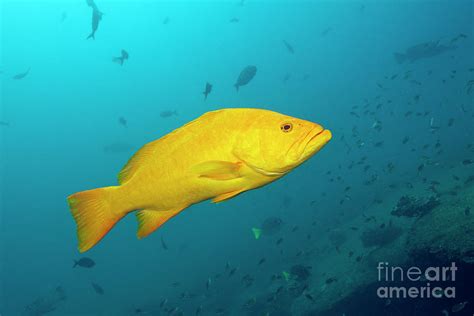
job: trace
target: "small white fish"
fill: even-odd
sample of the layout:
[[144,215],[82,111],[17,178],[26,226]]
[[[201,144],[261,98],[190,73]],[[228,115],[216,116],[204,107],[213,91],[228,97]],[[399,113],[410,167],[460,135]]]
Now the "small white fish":
[[434,123],[434,119],[435,118],[431,117],[430,122],[430,128],[431,132],[433,132],[439,129],[440,128],[439,126],[435,126]]
[[375,128],[379,126],[380,126],[380,124],[381,122],[377,120],[372,124],[371,128]]

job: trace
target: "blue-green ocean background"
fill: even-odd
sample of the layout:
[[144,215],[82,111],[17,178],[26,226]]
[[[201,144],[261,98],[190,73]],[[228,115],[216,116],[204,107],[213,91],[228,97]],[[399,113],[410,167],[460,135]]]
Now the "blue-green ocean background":
[[[473,142],[472,95],[466,93],[466,83],[474,77],[467,69],[474,66],[473,1],[246,1],[242,6],[239,1],[95,1],[104,14],[94,40],[85,40],[91,29],[91,8],[83,1],[0,1],[0,92],[0,120],[10,124],[0,127],[1,190],[0,307],[1,315],[22,315],[25,306],[57,286],[63,286],[68,296],[50,315],[132,315],[135,308],[177,298],[184,291],[201,294],[209,277],[224,269],[227,262],[256,278],[255,287],[263,291],[271,275],[285,270],[299,260],[286,255],[311,246],[330,227],[361,214],[374,198],[396,195],[387,184],[415,179],[421,156],[435,153],[410,150],[440,140],[444,153],[436,158],[446,167],[432,170],[441,173],[474,155],[465,145]],[[73,260],[81,257],[77,250],[76,229],[65,199],[74,192],[116,184],[116,175],[135,150],[210,110],[229,107],[253,107],[269,109],[320,123],[333,131],[334,139],[316,156],[281,180],[218,205],[206,202],[190,207],[146,239],[136,240],[136,218],[131,214],[114,227],[105,239],[87,254],[97,263],[93,269],[72,269]],[[455,44],[458,49],[413,63],[396,64],[393,54],[421,42],[448,41],[463,32],[468,38]],[[216,284],[210,299],[213,310],[222,306],[238,315],[244,292],[238,281]],[[251,230],[270,216],[278,216],[284,221],[283,245],[275,248],[275,239],[255,240]],[[371,128],[374,118],[349,115],[353,106],[376,103],[375,96],[394,100],[375,115],[384,125],[380,134]],[[347,165],[365,155],[373,170],[382,170],[390,160],[397,164],[395,173],[380,175],[375,185],[363,185],[370,176],[360,168],[346,169]],[[233,86],[241,70],[248,65],[257,65],[256,77],[237,92]],[[367,145],[348,152],[342,136],[349,141],[354,125]],[[400,77],[410,69],[423,85],[410,85],[401,80],[386,80],[395,73]],[[115,153],[104,151],[104,147],[117,143],[133,145],[133,150]],[[198,303],[183,300],[175,304],[193,316]],[[131,56],[122,66],[112,62],[112,57],[119,56],[122,48]],[[346,186],[351,186],[351,203],[339,204]],[[439,134],[430,133],[430,117],[444,129]],[[405,111],[431,111],[428,116],[404,117]],[[213,84],[213,90],[205,101],[202,92],[207,81]],[[90,281],[103,286],[105,295],[94,293]],[[23,80],[12,80],[12,76],[32,68]],[[162,118],[161,111],[177,111],[177,115]],[[403,146],[400,140],[408,134],[411,146]],[[265,267],[255,266],[262,256],[268,260]],[[283,39],[294,47],[294,55],[285,48]],[[127,119],[127,128],[118,123],[119,116]],[[418,104],[413,105],[413,95],[422,95]],[[382,149],[372,146],[375,141],[384,141]],[[449,118],[456,119],[452,128],[446,125]],[[170,249],[161,248],[162,236]],[[289,233],[295,225],[302,233]],[[241,19],[237,24],[228,22],[234,17]],[[451,70],[457,70],[455,79],[450,78]],[[288,72],[292,75],[286,83],[283,79]],[[341,178],[331,183],[332,174]],[[63,11],[68,16],[61,22]]]

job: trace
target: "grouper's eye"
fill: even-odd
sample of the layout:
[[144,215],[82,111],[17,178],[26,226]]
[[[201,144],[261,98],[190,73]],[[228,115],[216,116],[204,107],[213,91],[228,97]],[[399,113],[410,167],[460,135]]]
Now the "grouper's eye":
[[294,126],[290,123],[283,123],[280,128],[281,128],[282,131],[286,133],[291,131],[293,127]]

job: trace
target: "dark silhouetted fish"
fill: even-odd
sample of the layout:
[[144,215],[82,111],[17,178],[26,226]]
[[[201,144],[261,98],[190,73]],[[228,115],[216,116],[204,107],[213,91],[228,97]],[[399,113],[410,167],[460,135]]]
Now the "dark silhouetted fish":
[[26,306],[24,313],[21,313],[21,315],[30,316],[39,316],[44,315],[53,311],[55,311],[62,301],[66,301],[67,297],[64,290],[60,285],[53,290],[50,291],[43,296],[38,298],[34,301]]
[[383,145],[383,141],[379,142],[376,142],[374,145],[374,147],[382,147]]
[[420,44],[410,47],[403,53],[395,53],[394,56],[396,60],[399,64],[406,62],[404,61],[414,62],[420,59],[433,57],[448,51],[456,49],[456,46],[450,46],[440,45],[438,41],[431,41],[433,42],[428,42]]
[[100,11],[97,6],[93,0],[86,0],[88,6],[92,8],[93,10]]
[[127,127],[127,121],[124,117],[120,117],[119,120],[119,124],[125,126],[123,127]]
[[314,301],[314,299],[309,293],[305,293],[305,297],[311,301],[315,302]]
[[471,94],[472,90],[474,90],[474,80],[469,80],[466,85],[466,88],[467,94]]
[[328,284],[330,284],[338,281],[338,279],[333,277],[329,277],[331,278],[326,279],[325,283]]
[[234,275],[238,268],[236,266],[234,269],[233,267],[230,271],[228,276],[230,277]]
[[292,45],[290,44],[285,40],[283,40],[283,42],[289,53],[290,52],[292,54],[294,54],[294,50]]
[[5,126],[6,127],[10,126],[10,123],[5,121],[0,121],[0,126]]
[[104,292],[103,288],[99,285],[97,283],[91,282],[91,284],[94,290],[97,294],[102,295],[104,294]]
[[121,65],[123,65],[124,61],[129,59],[129,55],[128,52],[123,49],[121,51],[121,56],[119,57],[114,57],[112,60],[112,61]]
[[355,112],[351,111],[350,113],[349,111],[349,114],[358,118],[360,118],[360,116]]
[[83,267],[86,268],[91,268],[95,266],[95,262],[90,258],[86,257],[82,257],[82,258],[78,260],[74,260],[74,263],[73,268],[77,266]]
[[165,25],[169,23],[170,19],[168,16],[164,18],[166,19],[163,20],[163,24]]
[[168,250],[168,247],[163,238],[163,236],[161,236],[161,243],[162,247],[164,250]]
[[196,316],[200,315],[202,311],[203,308],[201,304],[197,309],[195,313]]
[[451,44],[459,40],[460,39],[466,39],[467,37],[467,35],[460,33],[462,34],[460,34],[453,38],[450,42]]
[[253,79],[256,74],[257,70],[256,66],[254,66],[250,65],[250,66],[245,67],[241,72],[234,86],[238,92],[239,88],[240,87],[246,85]]
[[64,11],[61,16],[60,22],[62,23],[63,22],[67,19],[67,12]]
[[17,74],[12,77],[12,79],[16,80],[20,80],[24,78],[29,74],[30,70],[30,68],[28,68],[28,70],[22,73]]
[[229,20],[231,21],[228,22],[233,23],[238,23],[240,20],[237,18],[235,17]]
[[93,10],[92,19],[92,31],[88,37],[86,38],[88,39],[90,38],[95,39],[95,33],[97,30],[103,14],[98,10],[94,8]]
[[206,100],[209,93],[211,93],[213,85],[212,87],[212,84],[211,84],[207,82],[205,87],[205,91],[203,93],[205,97],[205,101]]
[[177,111],[176,110],[172,111],[170,110],[167,110],[160,112],[160,117],[165,118],[166,118],[170,117],[174,115],[178,115]]
[[466,301],[464,302],[458,303],[452,306],[451,311],[451,312],[455,313],[459,312],[465,308],[465,307],[468,303],[468,301]]
[[261,228],[252,228],[252,230],[254,234],[255,239],[259,239],[262,234],[267,235],[273,235],[280,231],[280,230],[282,226],[282,221],[280,218],[276,217],[270,217],[266,219],[265,219],[261,226]]
[[321,32],[321,36],[323,36],[323,37],[327,35],[332,29],[333,28],[329,27],[325,29]]
[[134,149],[134,146],[131,145],[126,143],[122,143],[118,142],[119,143],[114,143],[103,147],[105,153],[123,153],[128,152]]
[[160,308],[163,308],[166,304],[168,301],[168,299],[163,299],[160,303]]

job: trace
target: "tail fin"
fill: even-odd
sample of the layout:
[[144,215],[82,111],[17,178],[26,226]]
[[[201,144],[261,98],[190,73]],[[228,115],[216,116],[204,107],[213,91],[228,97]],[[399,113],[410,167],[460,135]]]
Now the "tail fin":
[[113,196],[114,191],[119,187],[108,187],[80,192],[69,196],[67,200],[72,214],[77,225],[77,234],[79,243],[78,248],[80,252],[84,252],[88,250],[98,243],[112,228],[119,220],[127,214],[128,210],[119,209],[118,203],[114,203]]
[[257,239],[257,241],[260,237],[262,233],[262,230],[258,228],[252,228],[252,231],[254,235],[255,239]]
[[403,63],[406,59],[406,55],[398,53],[394,53],[394,56],[398,64],[399,64]]
[[237,93],[239,90],[239,85],[238,84],[234,84],[234,88],[235,86]]
[[123,57],[114,57],[112,60],[112,61],[121,65],[123,65],[124,59]]
[[95,40],[95,32],[94,31],[85,39],[90,39],[91,38]]

